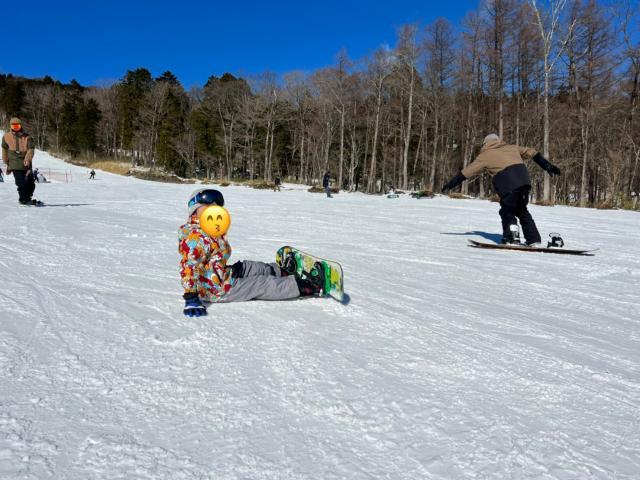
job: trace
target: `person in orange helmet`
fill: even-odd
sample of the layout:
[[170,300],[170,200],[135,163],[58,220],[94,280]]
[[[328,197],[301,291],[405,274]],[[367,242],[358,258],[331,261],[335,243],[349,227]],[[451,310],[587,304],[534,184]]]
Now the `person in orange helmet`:
[[13,173],[14,179],[19,195],[19,203],[22,205],[28,205],[39,206],[44,203],[32,198],[35,188],[35,182],[32,170],[32,162],[34,154],[34,144],[33,140],[23,129],[21,120],[14,116],[10,121],[10,130],[3,136],[1,145],[3,162],[7,164],[7,173]]

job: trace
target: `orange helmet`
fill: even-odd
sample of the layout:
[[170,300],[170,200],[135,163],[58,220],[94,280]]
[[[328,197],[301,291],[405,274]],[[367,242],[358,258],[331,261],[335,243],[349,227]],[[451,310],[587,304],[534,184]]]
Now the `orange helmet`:
[[21,130],[22,128],[22,123],[20,119],[16,117],[12,117],[10,121],[10,127],[12,131],[17,132]]

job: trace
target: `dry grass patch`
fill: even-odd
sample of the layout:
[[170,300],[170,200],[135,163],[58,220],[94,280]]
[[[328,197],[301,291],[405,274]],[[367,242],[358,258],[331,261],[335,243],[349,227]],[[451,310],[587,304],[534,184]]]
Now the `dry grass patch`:
[[[323,187],[319,186],[314,186],[310,188],[309,187],[308,192],[313,193],[325,193],[325,189]],[[333,194],[337,194],[339,193],[339,189],[335,188],[330,188],[330,192]]]
[[461,193],[456,192],[448,194],[448,197],[454,199],[466,199],[469,197]]
[[411,197],[420,199],[421,198],[433,198],[434,196],[433,192],[430,190],[421,190],[423,191],[412,192]]
[[126,162],[106,161],[99,161],[88,164],[88,168],[97,169],[111,173],[125,176],[129,174],[131,167],[130,163]]
[[176,175],[172,174],[168,174],[163,172],[157,171],[130,170],[129,175],[144,180],[154,181],[166,183],[175,183],[179,184],[186,183],[192,183],[182,179]]

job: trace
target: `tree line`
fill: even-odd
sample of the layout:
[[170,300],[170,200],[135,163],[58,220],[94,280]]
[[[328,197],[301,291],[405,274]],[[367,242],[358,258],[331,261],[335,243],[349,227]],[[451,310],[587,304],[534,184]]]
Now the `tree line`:
[[[428,25],[408,24],[398,28],[394,46],[382,46],[364,58],[353,60],[344,50],[337,54],[333,65],[310,72],[295,71],[280,75],[267,73],[241,79],[229,73],[210,77],[204,86],[186,90],[169,70],[156,78],[144,67],[129,71],[113,85],[87,88],[74,81],[66,85],[49,77],[32,79],[0,74],[0,113],[6,122],[12,114],[23,117],[39,148],[51,149],[77,157],[104,156],[187,177],[228,179],[259,178],[269,182],[275,175],[306,183],[316,183],[327,169],[331,171],[339,188],[377,193],[392,185],[399,189],[437,191],[447,179],[473,160],[486,133],[496,133],[509,143],[535,147],[563,170],[563,175],[553,179],[532,165],[533,194],[537,201],[587,206],[638,207],[640,144],[639,98],[640,90],[640,25],[638,7],[632,0],[614,5],[597,0],[487,0],[455,26],[443,17]],[[463,193],[487,198],[492,193],[490,179],[483,177],[463,185]]]

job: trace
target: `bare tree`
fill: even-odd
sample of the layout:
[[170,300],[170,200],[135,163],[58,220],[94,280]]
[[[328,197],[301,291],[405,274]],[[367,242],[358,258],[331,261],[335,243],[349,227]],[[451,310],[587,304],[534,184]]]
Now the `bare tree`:
[[417,73],[417,66],[421,50],[417,41],[418,27],[416,24],[402,26],[399,32],[398,44],[396,50],[400,63],[400,73],[403,78],[403,86],[406,91],[408,105],[407,106],[407,116],[406,125],[404,129],[404,141],[402,169],[402,179],[401,188],[406,190],[409,184],[408,171],[410,145],[411,141],[414,97]]
[[25,89],[25,96],[26,106],[25,108],[35,141],[37,149],[45,149],[46,135],[48,124],[47,101],[51,94],[52,86],[45,86],[38,85],[34,86],[27,86]]
[[431,106],[434,125],[431,156],[431,163],[428,187],[431,191],[435,191],[436,173],[438,162],[442,153],[440,149],[443,139],[442,129],[443,113],[447,100],[447,89],[452,77],[455,58],[453,51],[453,35],[451,25],[447,20],[440,18],[426,29],[425,48],[427,53],[425,70],[429,91],[429,99]]
[[374,129],[372,144],[370,168],[367,185],[367,192],[373,192],[376,187],[376,160],[378,148],[378,140],[383,93],[385,82],[390,73],[391,61],[390,55],[388,51],[383,49],[378,49],[368,61],[368,79],[373,94],[375,98]]
[[[561,27],[561,16],[566,4],[566,0],[546,0],[547,5],[539,6],[537,0],[527,0],[534,11],[542,40],[543,52],[543,65],[544,88],[543,92],[544,110],[543,156],[549,159],[549,146],[550,120],[549,103],[551,75],[556,63],[561,56],[572,33],[575,23],[571,21],[563,41],[557,42],[556,35]],[[545,202],[551,201],[551,187],[549,174],[545,172],[543,198]]]
[[156,82],[145,96],[139,115],[140,128],[136,140],[139,153],[145,164],[154,168],[156,163],[155,152],[156,144],[158,140],[159,129],[164,105],[170,86],[167,82]]

